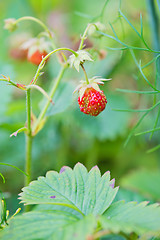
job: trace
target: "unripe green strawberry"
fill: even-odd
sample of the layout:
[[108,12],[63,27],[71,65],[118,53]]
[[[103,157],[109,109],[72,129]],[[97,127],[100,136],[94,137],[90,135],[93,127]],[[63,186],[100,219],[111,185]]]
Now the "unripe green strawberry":
[[104,91],[98,91],[92,87],[88,88],[86,88],[86,89],[82,97],[83,98],[78,97],[78,101],[80,108],[81,112],[88,114],[92,116],[96,116],[98,115],[105,109],[107,101],[106,97],[103,92]]

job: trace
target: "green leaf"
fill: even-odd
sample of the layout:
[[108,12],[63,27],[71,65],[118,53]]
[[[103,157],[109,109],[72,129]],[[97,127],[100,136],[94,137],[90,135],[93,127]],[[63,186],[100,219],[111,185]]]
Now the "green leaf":
[[63,211],[31,211],[33,212],[26,213],[16,217],[9,222],[9,227],[5,228],[0,234],[1,240],[9,240],[7,239],[18,240],[22,239],[25,240],[53,240],[69,240],[73,239],[80,240],[84,240],[93,233],[96,226],[96,218],[93,216],[86,216],[82,219],[78,218],[74,215],[70,213]]
[[154,200],[160,200],[160,189],[159,185],[160,181],[160,171],[154,170],[155,171],[144,170],[141,170],[131,173],[123,178],[122,177],[121,184],[123,187],[131,189],[137,191],[145,196],[152,198]]
[[114,199],[117,192],[119,188],[113,188],[113,180],[110,181],[110,173],[106,172],[102,177],[99,170],[97,166],[91,169],[92,170],[88,173],[86,168],[82,164],[77,163],[73,170],[68,167],[63,167],[59,173],[53,171],[49,171],[46,175],[46,177],[39,177],[38,180],[31,182],[29,186],[22,189],[24,191],[20,195],[20,199],[26,204],[49,204],[65,206],[71,208],[75,210],[83,215],[87,215],[93,213],[94,215],[101,214],[108,208]]
[[160,209],[159,204],[157,204],[147,205],[148,202],[142,202],[138,204],[136,202],[132,202],[126,203],[124,201],[120,201],[111,205],[104,214],[100,217],[103,228],[112,231],[113,233],[117,233],[121,231],[128,233],[134,232],[138,234],[142,234],[146,233],[157,234],[160,230]]

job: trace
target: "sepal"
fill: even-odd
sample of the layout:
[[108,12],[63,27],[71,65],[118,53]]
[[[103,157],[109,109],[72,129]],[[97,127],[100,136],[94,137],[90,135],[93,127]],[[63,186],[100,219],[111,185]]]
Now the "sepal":
[[93,60],[88,52],[84,50],[79,50],[75,53],[77,53],[77,55],[73,54],[69,57],[69,63],[72,68],[74,66],[77,71],[79,72],[79,68],[80,64],[87,60],[88,61],[93,61]]

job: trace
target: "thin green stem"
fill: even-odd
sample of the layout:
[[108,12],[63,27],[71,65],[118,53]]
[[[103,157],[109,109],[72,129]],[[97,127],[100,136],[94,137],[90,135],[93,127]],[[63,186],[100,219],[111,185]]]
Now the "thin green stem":
[[23,171],[17,167],[13,165],[5,163],[0,163],[0,165],[3,165],[15,168],[16,169],[22,173],[27,176],[27,174]]
[[106,8],[107,5],[110,0],[106,0],[106,2],[105,2],[100,15],[101,19],[102,23],[103,21],[103,20]]
[[36,18],[31,16],[23,16],[25,17],[20,17],[22,18],[17,19],[15,23],[18,23],[22,21],[26,21],[27,20],[36,22],[40,25],[42,26],[42,27],[49,35],[50,36],[52,37],[52,35],[49,29],[48,28],[43,22]]
[[117,88],[116,91],[127,93],[132,93],[136,94],[134,93],[139,94],[156,94],[160,93],[160,91],[141,91],[133,90],[125,89],[121,89]]
[[151,153],[159,149],[160,148],[160,144],[148,150],[147,153]]
[[151,107],[147,109],[111,109],[114,111],[129,112],[150,112],[151,111],[159,105],[160,105],[160,101],[159,101]]
[[[26,157],[25,168],[25,172],[26,172],[28,176],[26,177],[25,178],[25,186],[28,186],[31,180],[31,169],[32,153],[32,137],[31,120],[31,103],[30,90],[29,88],[26,92],[26,102],[27,118],[27,128],[28,130],[26,136]],[[28,206],[26,206],[26,211],[29,211],[30,207]]]
[[3,183],[5,183],[5,179],[3,175],[2,174],[1,172],[0,175],[3,181]]
[[53,101],[52,100],[45,91],[44,89],[37,85],[31,85],[27,86],[27,89],[37,89],[41,94],[42,92],[43,96],[45,96],[50,102],[51,103],[53,104]]
[[145,132],[136,133],[135,136],[138,136],[149,133],[154,133],[155,131],[159,131],[160,129],[160,127],[156,128],[154,128],[150,130],[144,131]]
[[53,38],[52,33],[49,29],[43,22],[36,18],[31,16],[25,16],[23,17],[22,17],[16,20],[16,23],[20,23],[19,22],[28,20],[33,21],[39,24],[45,31],[46,32],[48,33],[48,36],[52,43],[53,48],[56,49],[56,48]]
[[84,73],[87,85],[88,83],[89,85],[89,82],[87,74],[84,67],[82,63],[80,64]]
[[[160,49],[160,33],[159,28],[160,26],[157,12],[156,11],[155,1],[153,0],[147,0],[148,14],[149,12],[150,27],[152,39],[152,44],[155,50],[159,51]],[[157,58],[156,67],[156,74],[155,83],[155,87],[159,88],[160,86],[160,60],[158,59]],[[155,96],[154,102],[156,101],[156,97]],[[157,56],[157,53],[155,53],[155,56]]]
[[4,78],[0,79],[0,81],[8,82],[7,83],[12,85],[16,87],[18,87],[16,83],[15,83],[9,79],[5,78]]
[[[154,129],[156,129],[156,125],[157,126],[160,114],[160,108],[159,108],[156,119],[154,125]],[[151,140],[154,133],[155,132],[152,132],[149,139]]]
[[[52,88],[51,86],[51,90],[49,96],[50,99],[52,99],[56,91],[61,79],[62,79],[64,73],[66,68],[64,65],[61,69],[61,70],[55,82],[54,81]],[[33,133],[35,133],[37,128],[38,128],[39,124],[45,116],[46,113],[50,103],[50,101],[48,98],[48,101],[47,101],[39,115],[38,119],[37,120],[33,126]]]
[[[127,48],[124,48],[118,50],[134,49],[137,50],[147,51],[155,53],[160,53],[160,51],[153,50],[149,48],[150,49],[146,48],[141,48],[128,45],[120,40],[114,37],[103,32],[99,31],[99,34],[100,32],[102,36],[103,35],[109,38],[114,40],[119,43],[125,47]],[[113,50],[117,50],[117,49],[109,48],[107,48]]]
[[143,37],[143,33],[142,22],[142,17],[141,20],[141,34],[139,33],[127,18],[122,12],[119,8],[119,12],[128,23],[131,27],[136,33],[140,39],[141,39],[143,43],[146,47],[147,49],[152,51],[152,50],[145,41]]
[[98,27],[93,23],[89,23],[86,28],[81,38],[81,43],[80,41],[79,49],[77,50],[79,50],[83,49],[83,45],[84,41],[86,38],[87,33],[90,27],[93,25],[94,25],[96,29]]
[[147,0],[148,10],[150,22],[151,31],[151,35],[153,39],[153,46],[155,49],[156,50],[160,50],[159,37],[159,23],[158,16],[156,10],[155,1],[153,0]]
[[75,55],[75,56],[79,56],[78,55],[74,50],[67,48],[60,48],[56,49],[51,52],[44,57],[41,62],[34,77],[34,79],[32,83],[33,84],[35,84],[37,80],[40,73],[40,72],[44,66],[45,62],[50,56],[58,51],[69,51]]

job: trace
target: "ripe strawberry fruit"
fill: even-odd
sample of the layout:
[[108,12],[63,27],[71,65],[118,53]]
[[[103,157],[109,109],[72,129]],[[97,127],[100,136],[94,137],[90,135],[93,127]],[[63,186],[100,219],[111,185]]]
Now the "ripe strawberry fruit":
[[86,88],[86,89],[81,99],[80,100],[80,96],[78,97],[78,101],[80,108],[81,112],[88,114],[92,116],[96,116],[98,115],[105,109],[107,101],[106,97],[103,92],[104,91],[98,91],[92,87],[88,88]]
[[47,52],[45,51],[41,52],[39,50],[35,51],[32,55],[28,55],[28,61],[36,65],[39,65],[43,57],[44,58],[47,54]]
[[[21,48],[25,50],[28,50],[27,57],[28,61],[36,65],[39,65],[42,59],[42,57],[45,57],[49,51],[50,47],[50,42],[46,41],[46,39],[42,37],[40,38],[32,38],[25,42],[21,45]],[[49,59],[48,57],[46,61]]]

